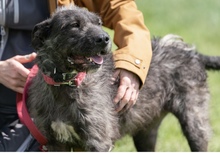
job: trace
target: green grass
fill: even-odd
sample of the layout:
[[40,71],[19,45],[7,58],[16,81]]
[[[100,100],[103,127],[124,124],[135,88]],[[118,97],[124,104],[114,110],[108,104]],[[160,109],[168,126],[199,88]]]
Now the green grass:
[[[196,45],[197,49],[201,52],[208,55],[220,55],[220,0],[136,0],[138,8],[144,13],[145,22],[151,33],[151,36],[162,36],[171,33],[176,34],[182,36],[185,41],[192,44]],[[159,134],[157,142],[156,151],[167,151],[171,152],[176,151],[186,152],[190,151],[187,142],[185,138],[182,134],[178,123],[176,119],[172,115],[168,115],[163,122],[159,130]],[[216,152],[220,151],[220,147],[219,143],[220,137],[220,118],[219,120],[220,112],[220,72],[208,72],[208,81],[211,93],[211,99],[209,112],[210,116],[210,121],[213,132],[213,134],[210,140],[208,151],[212,152]],[[117,142],[113,151],[119,152],[122,151],[130,152],[135,150],[132,140],[129,136],[127,136]],[[114,35],[112,31],[108,30],[111,36]],[[113,48],[116,49],[115,45]]]

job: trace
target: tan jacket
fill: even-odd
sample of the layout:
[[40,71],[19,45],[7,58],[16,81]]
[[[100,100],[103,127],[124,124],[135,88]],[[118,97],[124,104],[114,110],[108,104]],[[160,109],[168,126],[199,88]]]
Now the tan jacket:
[[[90,11],[98,13],[101,17],[103,22],[103,25],[115,31],[114,39],[114,43],[119,47],[114,53],[114,57],[115,63],[116,68],[122,68],[132,72],[138,75],[143,85],[145,81],[147,73],[149,68],[152,55],[151,43],[150,38],[150,33],[146,26],[145,27],[144,21],[143,14],[138,10],[134,0],[74,0],[74,3],[78,6],[88,8]],[[58,0],[58,5],[67,5],[73,1],[71,0]],[[51,12],[53,9],[51,7]],[[54,1],[50,0],[48,1]]]

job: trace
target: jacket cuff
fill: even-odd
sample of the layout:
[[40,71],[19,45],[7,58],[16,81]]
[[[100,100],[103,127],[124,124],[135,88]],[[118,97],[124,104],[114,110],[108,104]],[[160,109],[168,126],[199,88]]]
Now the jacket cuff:
[[141,82],[140,87],[141,89],[146,79],[147,73],[148,73],[149,65],[151,57],[149,57],[149,62],[144,61],[136,57],[132,56],[128,54],[118,54],[114,52],[114,56],[115,68],[120,68],[125,69],[135,74],[139,77]]

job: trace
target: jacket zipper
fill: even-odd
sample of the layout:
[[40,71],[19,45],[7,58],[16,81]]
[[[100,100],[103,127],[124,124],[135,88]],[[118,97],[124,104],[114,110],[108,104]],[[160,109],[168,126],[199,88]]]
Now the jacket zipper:
[[0,53],[0,59],[1,59],[5,46],[6,40],[5,42],[6,37],[4,36],[6,36],[6,32],[4,27],[5,23],[5,7],[6,3],[5,5],[5,0],[0,0],[1,4],[1,22],[0,31],[1,39],[0,46],[1,44]]
[[5,7],[6,3],[5,5],[5,0],[0,0],[0,25],[5,25]]
[[19,21],[19,0],[14,0],[14,23],[18,23]]
[[2,55],[4,50],[5,44],[4,45],[5,42],[4,41],[6,33],[4,26],[1,25],[1,30],[0,28],[1,32],[0,30],[1,38],[1,44],[0,57],[0,59]]

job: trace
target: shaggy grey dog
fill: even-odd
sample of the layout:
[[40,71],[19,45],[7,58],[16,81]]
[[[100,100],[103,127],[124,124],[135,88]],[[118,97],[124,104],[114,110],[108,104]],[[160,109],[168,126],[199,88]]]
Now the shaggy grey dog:
[[[208,141],[210,133],[210,128],[208,116],[208,111],[209,93],[206,80],[207,78],[206,69],[220,70],[220,57],[211,57],[203,55],[195,51],[195,48],[183,42],[178,36],[168,35],[162,38],[156,38],[152,40],[153,56],[146,82],[140,92],[137,103],[130,110],[117,114],[113,102],[113,98],[116,94],[118,82],[111,84],[111,79],[114,69],[111,51],[111,42],[107,33],[103,31],[100,18],[96,15],[86,10],[71,6],[70,7],[58,9],[54,15],[49,19],[39,24],[34,28],[32,45],[38,53],[36,62],[39,68],[37,75],[33,79],[28,92],[28,100],[27,105],[36,125],[48,141],[47,147],[51,151],[68,151],[80,148],[87,151],[109,151],[113,146],[115,141],[126,134],[130,134],[134,139],[135,145],[138,151],[154,151],[155,147],[157,132],[159,126],[163,118],[169,113],[174,114],[178,119],[192,151],[207,151]],[[53,80],[55,85],[48,84],[47,79]]]

